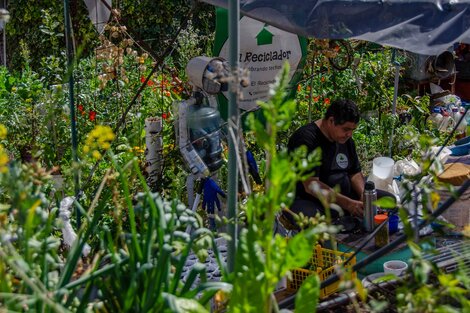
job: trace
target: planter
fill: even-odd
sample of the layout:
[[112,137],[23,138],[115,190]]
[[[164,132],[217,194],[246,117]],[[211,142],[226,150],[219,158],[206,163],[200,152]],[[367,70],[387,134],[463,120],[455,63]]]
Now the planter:
[[379,116],[379,111],[377,110],[368,110],[361,113],[361,118],[362,118],[367,121],[371,119],[372,118],[378,118]]
[[63,190],[64,186],[64,182],[65,180],[62,174],[54,174],[52,175],[52,179],[55,189],[58,191]]

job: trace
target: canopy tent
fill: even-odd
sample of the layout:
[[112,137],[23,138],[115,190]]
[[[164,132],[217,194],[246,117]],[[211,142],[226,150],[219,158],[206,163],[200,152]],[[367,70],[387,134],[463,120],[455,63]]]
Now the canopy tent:
[[[387,0],[383,1],[355,0],[240,0],[240,13],[284,30],[306,37],[337,39],[344,38],[354,38],[373,42],[425,55],[437,55],[446,50],[455,43],[459,42],[470,43],[470,0],[445,0],[441,1],[425,0]],[[230,0],[201,0],[205,2],[217,6],[227,8]]]

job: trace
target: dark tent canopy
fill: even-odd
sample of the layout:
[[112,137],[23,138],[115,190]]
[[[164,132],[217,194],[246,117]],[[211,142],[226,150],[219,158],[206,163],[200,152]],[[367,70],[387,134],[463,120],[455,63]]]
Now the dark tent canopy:
[[[441,1],[423,0],[390,0],[378,1],[364,0],[360,1],[352,0],[240,0],[240,13],[287,31],[307,37],[336,39],[343,38],[354,38],[373,42],[426,55],[436,55],[448,49],[458,42],[470,43],[470,0],[445,0]],[[220,7],[228,8],[229,0],[201,0],[205,2]]]

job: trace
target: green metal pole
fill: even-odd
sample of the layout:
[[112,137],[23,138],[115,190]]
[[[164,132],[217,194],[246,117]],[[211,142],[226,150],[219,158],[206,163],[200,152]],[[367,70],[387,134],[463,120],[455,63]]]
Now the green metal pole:
[[[392,49],[392,63],[393,63],[395,67],[394,88],[394,92],[392,106],[392,114],[395,118],[396,114],[396,109],[398,93],[399,76],[400,70],[400,65],[396,60],[396,49]],[[394,133],[394,125],[391,130],[391,132],[389,140],[389,156],[392,157],[392,144]]]
[[238,153],[236,148],[238,144],[239,138],[238,134],[239,118],[237,101],[239,85],[238,70],[239,38],[238,28],[239,16],[239,0],[230,0],[229,9],[228,27],[229,33],[229,63],[232,70],[232,74],[235,78],[230,84],[228,98],[228,122],[229,131],[228,142],[229,146],[228,167],[228,196],[227,200],[228,218],[232,221],[228,226],[228,233],[232,239],[228,244],[228,255],[227,264],[229,272],[233,272],[235,265],[235,258],[236,252],[238,227],[237,216],[238,175],[237,161]]
[[[74,183],[74,188],[75,198],[78,199],[79,193],[79,170],[77,166],[78,162],[77,151],[77,145],[78,147],[77,139],[76,116],[74,100],[74,89],[73,66],[74,58],[71,34],[71,30],[69,8],[69,0],[64,0],[65,33],[66,44],[67,52],[67,59],[68,71],[67,71],[69,86],[69,104],[70,108],[71,128],[72,151],[72,155]],[[81,215],[79,210],[76,211],[77,223],[77,227],[79,228],[81,223],[80,220]]]

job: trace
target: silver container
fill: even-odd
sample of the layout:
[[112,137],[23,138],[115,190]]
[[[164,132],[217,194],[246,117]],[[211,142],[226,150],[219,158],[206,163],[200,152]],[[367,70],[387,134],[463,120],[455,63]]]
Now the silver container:
[[374,228],[374,217],[377,213],[377,208],[374,203],[377,199],[377,194],[374,182],[368,180],[365,185],[363,200],[364,201],[363,220],[364,231],[371,232]]

